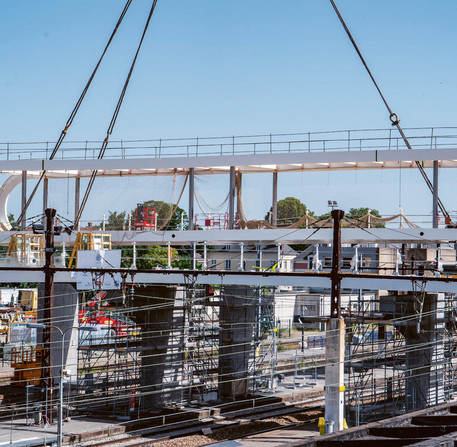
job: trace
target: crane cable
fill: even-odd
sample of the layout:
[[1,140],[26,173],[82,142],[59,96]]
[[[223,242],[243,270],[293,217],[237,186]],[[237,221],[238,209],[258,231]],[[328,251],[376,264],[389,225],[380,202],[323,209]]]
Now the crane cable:
[[[390,115],[390,119],[392,126],[396,126],[408,150],[413,150],[403,130],[400,125],[400,121],[397,114],[393,112],[388,103],[374,77],[365,60],[339,10],[334,1],[335,0],[329,0],[350,40],[359,57],[371,79],[386,107]],[[420,161],[415,160],[415,163],[428,187],[432,194],[434,193],[434,188],[432,183],[428,177]],[[446,220],[446,223],[451,223],[451,218],[440,198],[437,198],[437,203]]]
[[[140,50],[148,28],[153,14],[158,0],[154,0],[150,10],[149,15],[144,28],[142,36],[139,43],[127,77],[111,120],[107,130],[106,136],[103,142],[98,155],[98,159],[102,159],[104,155],[109,142],[109,138],[112,133],[126,93]],[[74,222],[74,228],[78,227],[80,219],[85,207],[98,172],[98,170],[94,170],[91,175],[88,185]]]
[[[91,75],[67,121],[64,128],[61,132],[60,136],[49,158],[50,161],[55,157],[61,145],[67,134],[68,129],[72,124],[90,86],[107,51],[129,8],[133,0],[127,0],[123,10],[101,55]],[[27,210],[41,182],[45,176],[47,170],[43,170],[39,178],[18,219],[17,220],[16,225],[20,224],[24,218]]]

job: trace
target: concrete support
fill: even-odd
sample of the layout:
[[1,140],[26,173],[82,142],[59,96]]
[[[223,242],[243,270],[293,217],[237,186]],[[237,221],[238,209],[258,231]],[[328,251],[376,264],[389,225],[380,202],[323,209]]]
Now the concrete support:
[[[21,210],[25,210],[26,205],[27,201],[27,171],[22,171],[22,193]],[[27,226],[26,219],[26,212],[24,211],[23,217],[21,223],[21,230],[25,230]]]
[[445,364],[444,351],[444,315],[445,305],[444,294],[424,294],[419,299],[422,305],[418,302],[418,297],[414,295],[406,295],[401,297],[402,301],[407,301],[408,310],[416,309],[418,315],[416,321],[405,322],[404,332],[406,340],[406,411],[412,411],[445,402],[444,385],[444,368]]
[[255,288],[247,286],[225,286],[220,307],[219,359],[218,382],[219,398],[230,400],[248,396],[249,388],[249,361],[254,358],[255,354],[253,343],[256,327],[256,311],[258,304],[258,298]]
[[330,318],[327,323],[326,332],[326,354],[325,377],[325,411],[326,433],[331,433],[335,431],[343,430],[344,412],[344,393],[345,389],[344,382],[345,335],[345,324],[343,318]]
[[194,228],[194,206],[195,184],[194,182],[195,178],[195,173],[194,168],[189,168],[189,201],[188,210],[189,226],[189,230],[193,230]]
[[235,216],[235,197],[236,193],[235,186],[235,166],[230,166],[229,191],[229,229],[233,229],[234,228]]
[[277,226],[277,191],[278,173],[274,171],[273,176],[272,199],[272,212],[271,223],[273,226]]
[[433,204],[432,208],[433,220],[433,228],[438,228],[438,197],[439,175],[439,163],[437,160],[433,161]]
[[[75,216],[74,220],[76,221],[76,219],[79,213],[80,207],[80,177],[76,177],[75,180],[75,205],[74,216]],[[79,221],[78,224],[78,228],[77,228],[79,231]],[[129,217],[130,219],[130,214]]]
[[134,297],[135,306],[140,310],[135,311],[136,321],[140,326],[144,334],[154,334],[154,336],[147,336],[142,339],[141,353],[142,357],[141,382],[142,398],[140,406],[145,410],[161,410],[165,407],[166,403],[182,401],[183,371],[184,348],[183,341],[184,314],[183,301],[183,291],[174,287],[162,286],[158,285],[141,288],[141,292]]

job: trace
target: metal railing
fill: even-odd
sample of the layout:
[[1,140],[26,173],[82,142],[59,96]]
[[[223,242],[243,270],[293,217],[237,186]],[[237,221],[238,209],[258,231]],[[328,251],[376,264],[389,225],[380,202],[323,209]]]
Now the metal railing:
[[[111,159],[187,157],[237,155],[332,152],[341,151],[398,150],[407,149],[401,137],[394,128],[388,129],[372,129],[259,135],[241,136],[146,140],[111,140],[104,157]],[[404,129],[413,149],[457,148],[457,127],[430,127],[426,128],[410,128]],[[54,147],[55,142],[0,142],[0,160],[48,159]],[[86,140],[88,141],[64,141],[55,159],[97,159],[102,141]]]

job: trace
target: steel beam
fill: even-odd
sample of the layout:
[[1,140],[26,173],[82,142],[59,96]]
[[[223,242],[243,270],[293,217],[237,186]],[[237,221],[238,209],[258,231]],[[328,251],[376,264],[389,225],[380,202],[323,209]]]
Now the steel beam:
[[195,186],[194,182],[195,180],[195,173],[194,168],[190,168],[189,171],[189,177],[188,181],[189,195],[188,214],[189,224],[189,230],[193,230],[194,228],[194,204]]
[[231,165],[230,169],[229,184],[229,220],[228,224],[230,230],[234,228],[235,216],[235,194],[236,196],[235,189],[235,167]]
[[438,213],[438,197],[439,175],[439,164],[438,160],[434,160],[436,161],[433,161],[433,202],[432,206],[433,222],[433,228],[438,228],[438,222],[439,218]]
[[277,226],[277,214],[278,210],[277,205],[277,198],[278,178],[278,173],[273,171],[272,197],[272,214],[271,223],[273,226]]
[[[21,210],[25,210],[27,201],[27,171],[23,170],[22,173],[21,194]],[[27,228],[26,216],[26,212],[25,211],[22,219],[21,222],[21,229],[24,230]]]

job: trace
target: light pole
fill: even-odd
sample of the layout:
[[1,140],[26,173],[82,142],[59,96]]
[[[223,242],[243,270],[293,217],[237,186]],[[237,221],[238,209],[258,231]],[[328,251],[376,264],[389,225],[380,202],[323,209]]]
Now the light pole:
[[52,325],[48,325],[37,323],[29,323],[25,326],[28,328],[35,328],[39,329],[52,328],[57,329],[61,336],[61,366],[60,371],[59,394],[59,402],[58,423],[58,427],[57,446],[60,447],[62,446],[63,434],[63,378],[66,372],[64,369],[65,334],[71,329],[76,329],[82,331],[92,332],[97,331],[97,328],[92,326],[86,326],[70,327],[62,331],[58,326]]

